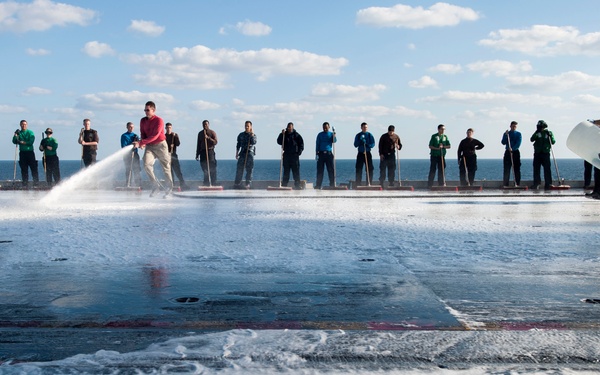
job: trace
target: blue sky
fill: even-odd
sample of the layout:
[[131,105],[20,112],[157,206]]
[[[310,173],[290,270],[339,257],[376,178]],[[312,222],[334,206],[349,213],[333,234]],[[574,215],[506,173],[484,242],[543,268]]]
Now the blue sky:
[[439,123],[445,124],[454,150],[470,126],[486,147],[478,153],[480,158],[501,158],[503,149],[499,139],[512,120],[517,120],[524,137],[522,156],[530,159],[533,148],[528,140],[538,120],[543,118],[557,137],[556,157],[577,157],[564,146],[570,130],[582,120],[600,117],[600,34],[596,1],[454,1],[450,2],[333,0],[175,1],[67,1],[0,1],[1,72],[0,117],[7,141],[0,151],[0,160],[14,159],[11,138],[21,119],[26,119],[38,138],[47,127],[53,127],[61,159],[78,160],[81,150],[76,141],[85,117],[100,134],[99,159],[110,155],[120,148],[119,140],[129,120],[138,126],[146,100],[156,101],[158,115],[174,125],[182,140],[179,157],[193,160],[202,119],[208,119],[219,137],[217,159],[234,159],[236,135],[243,130],[244,120],[252,120],[258,139],[257,158],[277,159],[280,151],[275,138],[288,122],[293,121],[306,143],[305,159],[313,159],[315,138],[325,120],[333,124],[338,134],[338,158],[355,158],[353,139],[364,120],[377,139],[393,123],[403,142],[402,158],[428,158],[428,141]]

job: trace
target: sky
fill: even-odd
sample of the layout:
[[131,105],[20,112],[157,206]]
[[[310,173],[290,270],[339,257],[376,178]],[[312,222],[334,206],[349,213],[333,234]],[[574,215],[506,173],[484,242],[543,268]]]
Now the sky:
[[89,118],[100,137],[99,160],[117,152],[127,121],[133,121],[138,132],[145,102],[151,100],[157,104],[156,114],[172,124],[181,139],[179,159],[193,159],[202,120],[208,119],[218,135],[217,159],[234,159],[236,135],[243,130],[246,119],[252,121],[258,138],[257,159],[278,159],[281,153],[275,139],[288,122],[293,122],[306,143],[303,159],[314,160],[314,141],[325,120],[337,131],[336,155],[343,159],[356,158],[353,138],[365,121],[377,140],[392,123],[404,144],[399,158],[429,158],[428,141],[442,123],[455,150],[469,127],[487,147],[477,152],[480,158],[502,158],[503,148],[499,141],[512,120],[518,121],[524,140],[521,152],[523,158],[532,158],[533,149],[529,140],[539,119],[546,121],[558,140],[553,150],[557,158],[577,157],[566,146],[566,138],[575,125],[586,119],[600,118],[600,70],[600,32],[595,1],[550,2],[534,0],[425,2],[373,0],[289,1],[275,0],[181,1],[166,3],[152,0],[104,1],[32,1],[0,1],[0,31],[2,84],[0,91],[0,119],[7,146],[0,148],[0,160],[14,160],[15,148],[10,141],[21,120],[26,118],[38,144],[44,130],[51,126],[59,143],[58,154],[62,160],[79,160],[81,151],[77,139],[84,118]]

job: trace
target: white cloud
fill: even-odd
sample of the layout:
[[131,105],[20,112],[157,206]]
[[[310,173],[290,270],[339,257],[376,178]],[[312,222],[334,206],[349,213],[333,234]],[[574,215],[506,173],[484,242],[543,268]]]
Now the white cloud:
[[411,50],[416,50],[417,48],[415,44],[413,43],[409,43],[407,46],[408,49]]
[[33,56],[42,56],[49,55],[51,52],[49,50],[43,49],[36,49],[28,48],[26,51],[28,55]]
[[464,111],[457,116],[458,118],[479,119],[497,119],[501,120],[505,125],[507,129],[511,120],[505,120],[508,119],[525,119],[533,116],[529,113],[525,113],[511,110],[507,107],[498,106],[500,107],[496,107],[484,108],[476,110],[468,110]]
[[174,99],[172,95],[163,93],[151,92],[147,93],[138,91],[131,91],[127,92],[121,91],[104,92],[93,94],[87,94],[82,96],[77,99],[77,108],[92,110],[115,110],[129,112],[140,113],[140,118],[145,103],[150,100],[155,101],[157,108],[163,105],[173,103]]
[[[524,127],[521,130],[530,125],[535,125],[539,119],[535,113],[530,111],[515,111],[513,106],[508,107],[504,106],[494,106],[489,108],[482,108],[474,110],[466,110],[456,114],[455,119],[469,121],[474,127],[476,133],[484,134],[491,127],[495,128],[499,125],[508,131],[511,121],[516,120]],[[480,138],[480,140],[485,140]]]
[[528,89],[545,92],[547,91],[560,92],[571,90],[584,91],[597,89],[600,85],[600,76],[593,76],[577,71],[570,71],[553,76],[542,76],[538,75],[528,76],[516,76],[507,78],[511,88],[516,89]]
[[30,87],[28,88],[21,93],[26,96],[39,95],[46,95],[51,94],[51,90],[46,89],[38,87]]
[[18,106],[4,105],[0,104],[0,113],[5,113],[9,114],[18,113],[22,113],[26,112],[26,108],[24,107]]
[[190,108],[194,110],[213,110],[221,108],[219,104],[202,100],[195,100],[197,101],[193,101],[190,105]]
[[490,60],[486,61],[478,61],[467,65],[467,68],[472,71],[479,72],[484,76],[494,75],[499,76],[507,76],[531,71],[532,67],[529,61],[521,61],[518,63],[513,63],[509,61],[501,60]]
[[233,98],[232,101],[233,104],[237,106],[242,106],[246,103],[241,99],[237,98]]
[[439,64],[430,68],[429,67],[429,71],[435,72],[439,72],[449,74],[456,74],[462,72],[462,68],[460,64]]
[[596,107],[600,106],[600,97],[588,94],[584,94],[582,95],[578,95],[573,98],[573,102],[586,106],[592,106]]
[[218,32],[221,35],[228,35],[228,30],[232,29],[244,35],[249,36],[265,36],[270,34],[272,30],[271,27],[261,22],[255,22],[248,20],[242,21],[244,22],[239,22],[235,25],[226,25],[221,27]]
[[56,113],[63,115],[75,115],[80,113],[80,111],[75,109],[71,107],[65,107],[61,108],[52,108],[49,112]]
[[528,29],[503,29],[489,33],[489,39],[480,40],[479,44],[485,46],[506,51],[515,51],[536,56],[579,55],[586,55],[595,56],[600,54],[600,32],[581,34],[577,28],[569,26],[562,27],[545,25],[535,25]]
[[433,27],[454,26],[463,21],[474,21],[479,19],[479,14],[474,10],[445,3],[439,2],[426,9],[420,6],[414,7],[402,4],[398,4],[392,7],[371,7],[357,11],[356,23],[377,27],[391,27],[415,29],[419,29],[427,27]]
[[233,113],[234,117],[241,119],[246,118],[271,118],[276,117],[286,122],[290,118],[308,120],[314,120],[315,116],[325,117],[342,114],[347,115],[351,115],[351,120],[356,120],[358,118],[364,118],[375,119],[390,116],[398,116],[416,118],[435,119],[435,116],[429,111],[415,110],[402,106],[391,107],[378,105],[365,105],[359,106],[355,105],[329,104],[316,104],[310,101],[299,101],[295,102],[288,102],[276,103],[272,105],[249,105],[241,107],[238,111]]
[[465,110],[457,115],[456,117],[459,119],[463,119],[472,120],[476,118],[476,114],[474,111],[470,110]]
[[136,20],[132,20],[127,30],[143,34],[154,37],[160,36],[165,30],[165,26],[158,26],[154,21]]
[[360,85],[355,86],[347,85],[338,85],[330,83],[320,83],[313,87],[311,94],[311,99],[324,100],[322,99],[337,101],[347,101],[351,102],[366,101],[371,101],[379,99],[379,93],[386,90],[386,85],[378,84],[370,86]]
[[409,81],[408,85],[413,88],[436,88],[438,87],[437,83],[434,79],[429,76],[423,76],[417,80]]
[[236,23],[236,29],[244,35],[249,36],[265,36],[270,34],[272,30],[271,27],[261,22],[253,22],[248,20],[244,20],[246,21]]
[[174,48],[171,52],[165,51],[160,51],[155,54],[138,55],[132,54],[124,57],[125,61],[145,68],[147,72],[135,76],[136,79],[150,85],[164,87],[213,89],[228,87],[229,73],[238,72],[247,72],[257,75],[258,80],[266,80],[272,76],[277,75],[309,76],[326,75],[339,75],[342,67],[348,65],[348,60],[344,58],[336,58],[293,49],[276,49],[266,48],[259,50],[238,51],[230,49],[218,49],[214,50],[201,45],[190,48]]
[[69,107],[61,107],[57,108],[51,108],[46,111],[56,115],[57,120],[45,120],[44,123],[47,126],[52,126],[52,122],[57,122],[53,125],[64,125],[71,126],[75,123],[80,124],[82,118],[95,118],[95,113],[91,110],[83,110],[79,108]]
[[108,55],[114,55],[115,51],[109,45],[105,43],[101,43],[97,41],[90,41],[92,42],[87,42],[82,50],[86,54],[91,57],[98,58]]
[[0,3],[0,31],[6,31],[20,33],[32,31],[44,31],[56,26],[62,27],[73,24],[81,26],[86,26],[92,22],[98,16],[95,11],[62,3],[58,3],[48,0],[35,0],[29,3],[10,1]]
[[442,102],[465,103],[471,105],[485,103],[490,103],[498,105],[502,105],[505,103],[531,105],[537,105],[545,107],[554,106],[560,106],[564,105],[562,98],[555,96],[546,96],[537,94],[531,95],[527,95],[508,93],[483,92],[448,91],[439,96],[431,96],[416,100],[419,102]]

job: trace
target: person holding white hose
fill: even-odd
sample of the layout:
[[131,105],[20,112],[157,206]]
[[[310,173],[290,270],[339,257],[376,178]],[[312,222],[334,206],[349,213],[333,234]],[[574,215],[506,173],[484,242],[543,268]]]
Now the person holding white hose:
[[153,186],[150,197],[155,196],[161,188],[161,185],[155,176],[153,168],[156,159],[158,159],[162,167],[165,179],[167,185],[163,187],[165,190],[164,199],[172,193],[173,185],[173,180],[171,174],[171,157],[169,152],[165,134],[163,131],[164,125],[164,120],[155,114],[156,106],[154,102],[148,101],[145,105],[145,110],[146,116],[140,120],[140,126],[141,140],[133,143],[133,147],[145,148],[143,159],[144,168]]

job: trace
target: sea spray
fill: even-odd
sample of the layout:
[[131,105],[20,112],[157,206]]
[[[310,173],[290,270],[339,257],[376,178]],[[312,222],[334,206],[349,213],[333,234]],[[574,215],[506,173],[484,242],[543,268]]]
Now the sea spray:
[[80,171],[66,180],[61,181],[61,183],[52,189],[41,201],[43,203],[53,203],[64,200],[79,190],[94,189],[111,186],[114,182],[117,173],[122,172],[124,168],[123,160],[126,155],[131,154],[133,145],[121,149],[108,157],[93,165]]

